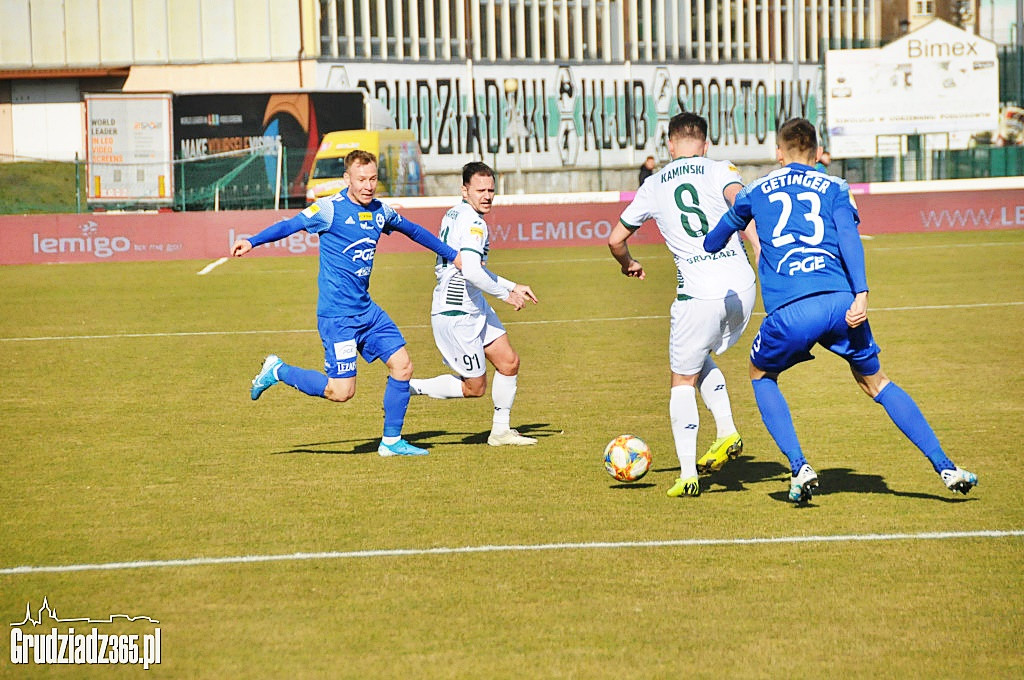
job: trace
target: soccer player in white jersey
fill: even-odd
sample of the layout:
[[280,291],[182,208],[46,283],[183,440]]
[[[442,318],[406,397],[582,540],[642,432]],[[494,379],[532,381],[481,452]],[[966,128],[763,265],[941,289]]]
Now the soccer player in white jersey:
[[[700,495],[698,472],[716,471],[742,451],[743,442],[735,426],[724,376],[711,357],[711,351],[719,355],[737,341],[748,324],[755,299],[755,277],[738,235],[715,258],[709,258],[703,248],[703,237],[728,209],[744,184],[736,168],[730,162],[708,160],[707,122],[696,114],[683,112],[670,119],[668,145],[673,161],[643,183],[609,236],[608,246],[626,276],[645,279],[643,266],[631,257],[626,241],[647,219],[654,219],[674,257],[677,269],[677,296],[671,307],[670,358],[671,380],[669,410],[672,431],[681,472],[667,496]],[[696,395],[697,390],[716,421],[717,439],[698,462],[696,452],[699,417]],[[751,240],[752,245],[757,253],[757,241]]]
[[435,270],[438,283],[433,292],[431,323],[436,344],[445,362],[458,375],[444,374],[428,379],[410,380],[411,395],[427,395],[437,399],[482,397],[485,393],[487,380],[485,360],[495,367],[491,393],[494,406],[492,428],[487,441],[490,446],[536,444],[536,439],[524,436],[510,426],[510,414],[516,394],[520,361],[499,318],[483,296],[485,292],[520,310],[528,300],[536,305],[538,300],[528,285],[514,283],[489,271],[486,264],[489,249],[488,226],[484,218],[491,210],[495,189],[494,171],[482,162],[471,162],[463,167],[462,202],[446,212],[440,227],[439,238],[461,254],[461,272],[449,258],[438,255]]

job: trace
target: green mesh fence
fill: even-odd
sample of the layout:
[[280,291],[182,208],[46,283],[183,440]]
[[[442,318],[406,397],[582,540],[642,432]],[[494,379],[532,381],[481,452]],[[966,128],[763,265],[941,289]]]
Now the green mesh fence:
[[279,165],[275,148],[250,152],[232,153],[175,161],[175,207],[181,210],[229,210],[274,208],[279,171],[281,196],[288,196],[286,157]]

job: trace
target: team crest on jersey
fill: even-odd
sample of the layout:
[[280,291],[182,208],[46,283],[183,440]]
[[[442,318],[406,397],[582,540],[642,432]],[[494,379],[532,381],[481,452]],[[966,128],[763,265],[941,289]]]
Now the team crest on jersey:
[[378,226],[378,227],[383,228],[385,220],[384,216],[382,213],[378,213],[376,216],[375,220]]

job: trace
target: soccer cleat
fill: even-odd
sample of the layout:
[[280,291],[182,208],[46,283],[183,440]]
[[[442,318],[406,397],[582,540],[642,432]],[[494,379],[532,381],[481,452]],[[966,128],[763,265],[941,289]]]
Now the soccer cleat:
[[975,474],[957,467],[950,469],[942,470],[940,474],[942,480],[950,491],[966,495],[972,488],[978,484],[978,479]]
[[501,433],[496,433],[492,432],[487,439],[487,443],[491,446],[498,446],[507,445],[522,446],[533,445],[537,443],[537,439],[524,436],[514,429],[511,429]]
[[728,460],[737,458],[743,449],[743,442],[738,432],[724,437],[718,438],[709,449],[696,463],[698,471],[705,474],[720,470]]
[[280,381],[276,374],[277,370],[284,362],[277,356],[272,354],[267,356],[261,369],[252,381],[252,386],[250,394],[252,400],[257,400],[263,392],[273,385]]
[[380,457],[403,456],[427,456],[429,452],[425,449],[417,447],[403,439],[399,439],[396,443],[389,445],[381,442],[378,448],[378,453]]
[[671,497],[688,496],[697,496],[701,493],[697,476],[687,478],[678,478],[673,485],[667,492],[667,496]]
[[810,465],[805,463],[797,474],[791,478],[791,485],[789,493],[790,500],[798,504],[802,504],[808,502],[811,498],[813,492],[817,490],[818,486],[818,478],[815,472]]

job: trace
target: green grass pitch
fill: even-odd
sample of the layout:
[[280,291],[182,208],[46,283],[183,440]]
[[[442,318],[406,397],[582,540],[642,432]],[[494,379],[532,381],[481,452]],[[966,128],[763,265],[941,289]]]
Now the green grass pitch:
[[[743,457],[703,480],[699,499],[664,496],[678,472],[668,421],[667,315],[674,292],[674,265],[663,246],[633,247],[649,274],[645,282],[624,278],[604,247],[492,252],[492,269],[533,287],[542,303],[519,312],[495,303],[523,360],[512,424],[540,440],[536,448],[488,448],[491,400],[412,400],[405,436],[431,450],[424,459],[382,459],[376,456],[385,368],[361,363],[356,398],[335,405],[278,385],[253,404],[248,384],[267,352],[312,369],[323,365],[315,323],[315,258],[236,259],[197,277],[205,262],[0,267],[0,613],[13,623],[45,597],[64,615],[146,614],[161,621],[162,660],[146,677],[556,678],[751,677],[1020,677],[1024,664],[1024,540],[1019,535],[921,539],[929,533],[1024,530],[1019,447],[1024,435],[1024,231],[879,236],[866,242],[871,317],[885,371],[915,398],[954,461],[980,475],[980,486],[965,498],[948,493],[923,457],[856,386],[843,363],[823,351],[780,381],[809,459],[821,475],[822,493],[805,509],[787,503],[788,469],[760,421],[747,376],[747,353],[760,313],[737,346],[719,358],[746,446]],[[404,331],[420,378],[444,371],[429,332],[431,254],[379,255],[370,290]],[[601,468],[604,443],[624,431],[642,435],[654,452],[653,471],[636,485],[617,485]],[[87,565],[328,552],[331,558],[12,572],[11,567]],[[0,677],[69,677],[69,669],[11,666],[7,641],[0,656]],[[700,452],[715,438],[711,414],[701,408]],[[886,540],[745,541],[845,535]],[[73,677],[109,677],[110,668],[77,666]]]

